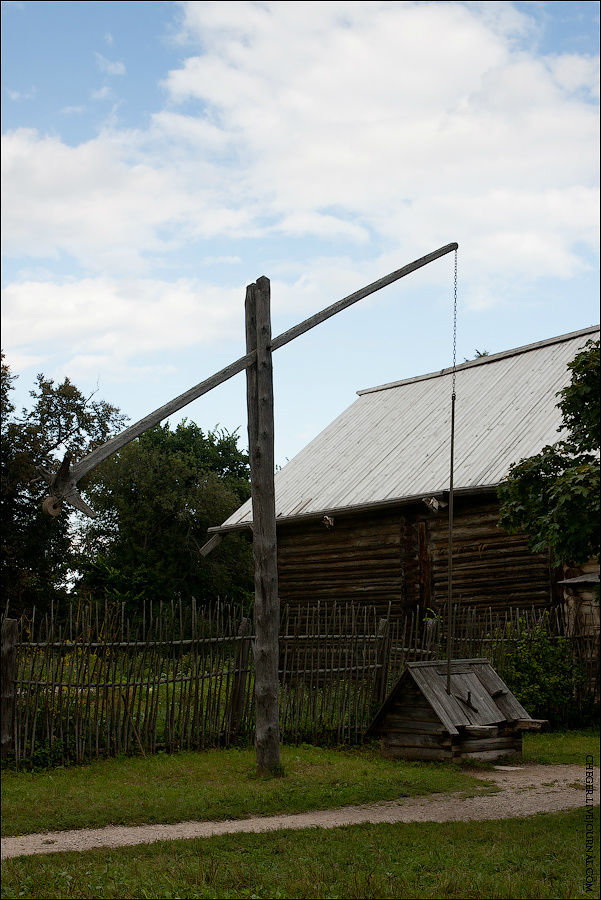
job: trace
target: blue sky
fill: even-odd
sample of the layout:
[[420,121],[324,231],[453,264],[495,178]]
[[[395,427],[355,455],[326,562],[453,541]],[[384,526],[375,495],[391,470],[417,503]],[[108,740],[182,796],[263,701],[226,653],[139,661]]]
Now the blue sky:
[[[94,390],[136,420],[242,354],[244,287],[263,273],[272,279],[273,334],[386,273],[450,241],[460,242],[458,359],[502,350],[598,323],[598,196],[599,4],[590,2],[261,2],[113,2],[2,2],[3,264],[3,349],[18,381],[17,401],[25,403],[36,372],[59,379],[67,375],[86,392]],[[442,368],[451,363],[452,259],[450,255],[365,301],[275,354],[276,458],[281,465],[353,401],[358,389]],[[246,435],[244,377],[239,376],[181,412],[206,429],[219,425]]]

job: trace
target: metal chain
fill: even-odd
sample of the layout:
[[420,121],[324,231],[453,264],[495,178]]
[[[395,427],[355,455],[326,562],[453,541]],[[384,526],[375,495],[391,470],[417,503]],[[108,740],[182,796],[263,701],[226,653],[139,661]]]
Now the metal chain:
[[448,511],[448,539],[447,562],[448,569],[447,598],[447,646],[446,650],[447,660],[446,693],[451,695],[451,679],[454,633],[453,596],[453,530],[454,508],[454,444],[455,440],[456,372],[457,311],[457,250],[455,250],[454,259],[454,294],[453,317],[453,359],[452,382],[451,413],[450,458],[449,492]]

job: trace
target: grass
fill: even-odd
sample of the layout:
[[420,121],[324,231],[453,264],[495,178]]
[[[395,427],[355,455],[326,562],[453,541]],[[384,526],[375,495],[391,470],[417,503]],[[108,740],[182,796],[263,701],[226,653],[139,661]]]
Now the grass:
[[568,731],[564,733],[554,732],[535,734],[526,733],[523,738],[523,757],[525,762],[543,764],[568,764],[583,765],[587,755],[593,755],[595,765],[599,766],[600,752],[599,729],[588,729]]
[[[592,895],[586,889],[585,827],[583,810],[539,815],[520,820],[356,826],[320,832],[318,841],[314,830],[259,835],[231,835],[202,840],[167,842],[118,850],[103,850],[22,858],[3,862],[2,898],[159,898],[306,898],[475,898],[583,898]],[[598,810],[594,833],[599,834]]]
[[100,760],[86,766],[63,768],[40,772],[6,772],[2,780],[2,836],[116,824],[168,823],[192,819],[211,820],[329,808],[436,792],[462,791],[471,794],[492,788],[451,764],[431,764],[394,761],[383,759],[377,746],[343,750],[333,750],[302,745],[282,748],[282,760],[286,775],[281,778],[258,778],[255,773],[255,755],[252,749],[234,749]]
[[[301,745],[282,749],[285,778],[256,778],[254,750],[234,749],[100,760],[86,766],[62,768],[39,772],[4,772],[2,780],[2,836],[116,824],[168,823],[192,819],[220,819],[306,811],[439,792],[462,791],[470,795],[493,787],[473,777],[478,774],[478,765],[461,770],[457,765],[393,761],[382,758],[376,745],[354,749],[334,750]],[[591,729],[566,733],[528,734],[524,735],[524,762],[551,764],[571,763],[583,765],[588,754],[599,764],[599,734]]]
[[[326,831],[284,831],[273,834],[243,834],[130,847],[27,857],[3,861],[1,898],[190,898],[324,898],[475,898],[584,898],[598,893],[597,849],[592,849],[595,880],[592,892],[586,886],[586,824],[584,801],[582,809],[515,820],[354,826]],[[484,789],[481,782],[457,766],[384,760],[376,747],[337,751],[304,746],[283,748],[284,778],[256,778],[253,750],[231,750],[106,760],[88,766],[31,773],[6,773],[3,777],[2,832],[7,835],[77,827],[239,817],[333,807],[440,791],[463,790],[467,796]],[[573,763],[584,766],[587,755],[599,763],[599,735],[593,730],[524,736],[524,761],[551,764]],[[599,813],[597,808],[593,833],[598,845]]]

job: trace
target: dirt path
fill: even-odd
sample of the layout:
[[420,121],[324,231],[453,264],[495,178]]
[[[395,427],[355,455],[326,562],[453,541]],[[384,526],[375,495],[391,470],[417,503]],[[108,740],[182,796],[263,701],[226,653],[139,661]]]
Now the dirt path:
[[[264,832],[281,829],[328,828],[364,823],[437,822],[510,818],[581,807],[584,811],[586,794],[584,765],[539,766],[526,765],[517,767],[497,767],[494,771],[478,773],[478,777],[488,779],[497,784],[500,790],[494,794],[465,798],[461,793],[432,795],[329,810],[216,822],[192,821],[166,825],[112,826],[95,829],[67,831],[11,837],[2,840],[2,859],[33,854],[86,850],[101,847],[119,847],[159,841],[203,837],[239,832]],[[599,770],[594,770],[594,803],[599,804]]]

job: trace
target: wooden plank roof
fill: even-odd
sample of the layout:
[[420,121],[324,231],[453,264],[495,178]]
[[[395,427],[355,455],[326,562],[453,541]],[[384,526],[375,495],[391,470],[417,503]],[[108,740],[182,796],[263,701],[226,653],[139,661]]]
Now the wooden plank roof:
[[[280,521],[335,514],[359,508],[379,508],[439,494],[448,489],[449,468],[451,369],[444,370],[359,392],[359,398],[279,472],[275,475],[276,515]],[[557,393],[571,381],[567,365],[588,340],[598,337],[599,325],[461,364],[457,367],[456,382],[457,401],[454,485],[457,493],[494,489],[506,476],[511,464],[539,452],[545,445],[557,441],[562,416],[557,408]],[[253,521],[250,500],[214,531],[225,531],[247,526]]]
[[485,658],[457,660],[451,661],[451,694],[446,692],[447,664],[444,660],[408,663],[405,671],[386,699],[367,730],[366,735],[376,734],[387,713],[402,694],[405,685],[410,680],[414,682],[430,705],[447,732],[456,736],[462,726],[499,724],[506,721],[529,720],[530,716]]

